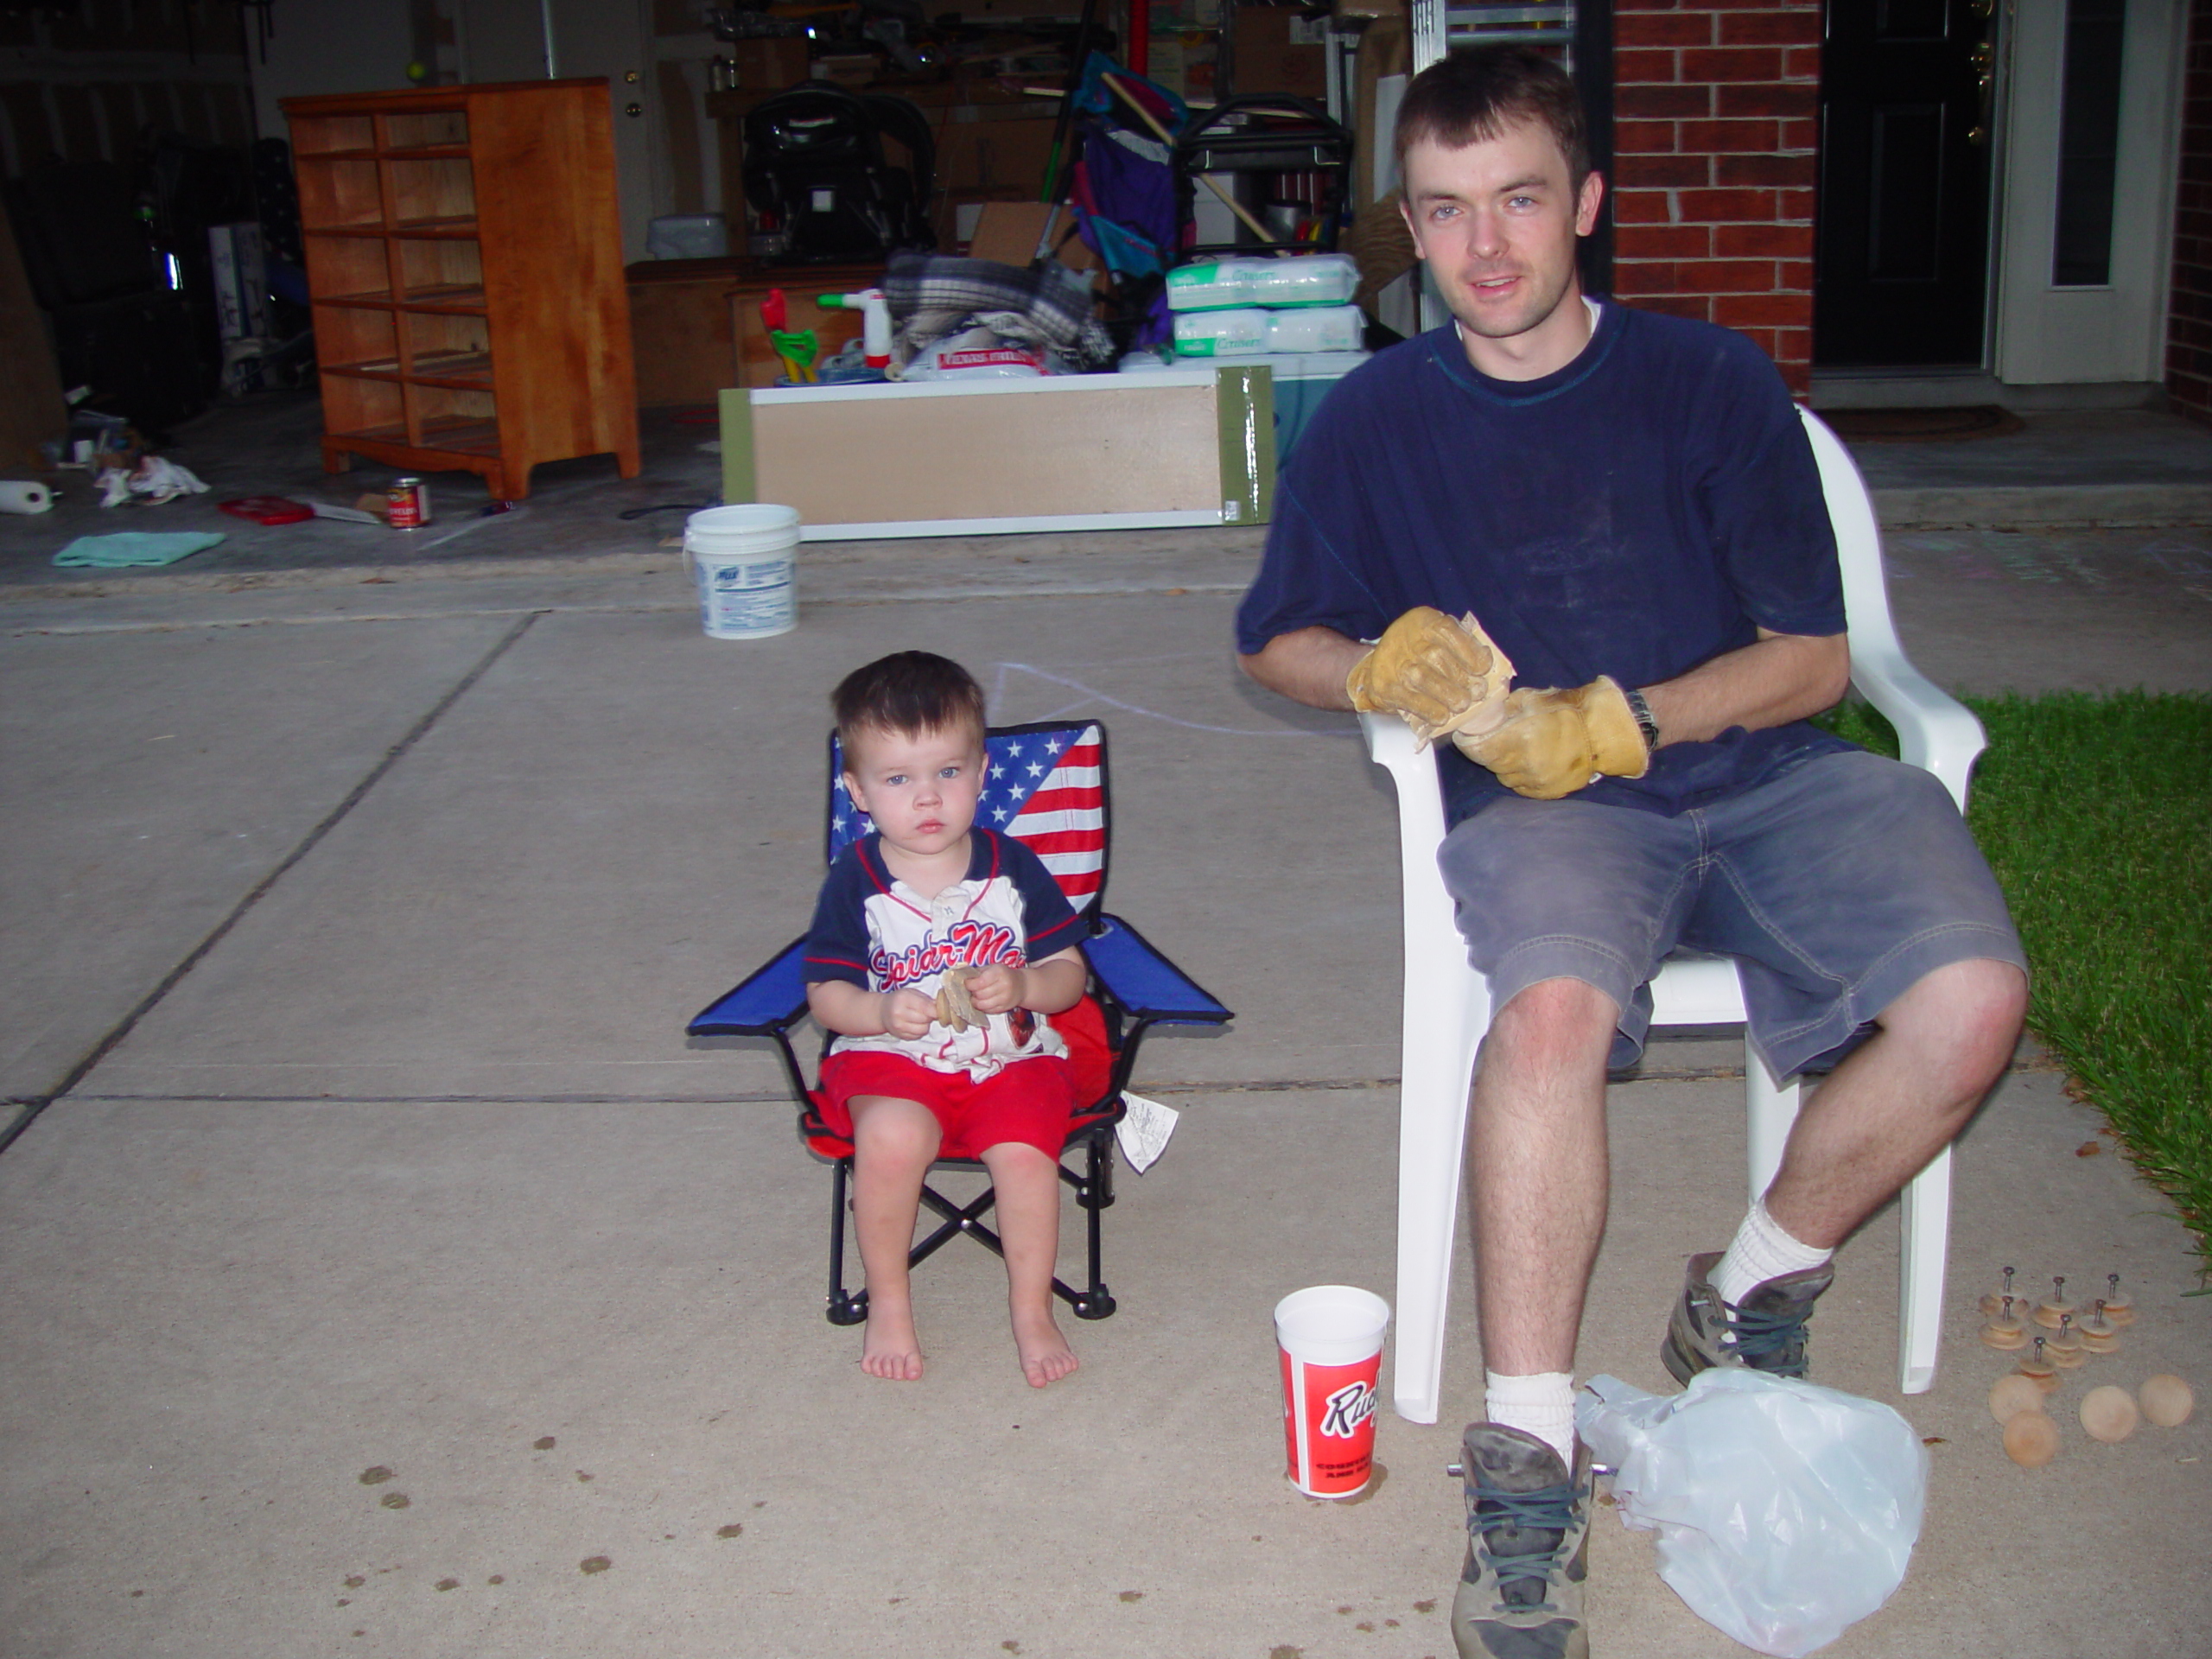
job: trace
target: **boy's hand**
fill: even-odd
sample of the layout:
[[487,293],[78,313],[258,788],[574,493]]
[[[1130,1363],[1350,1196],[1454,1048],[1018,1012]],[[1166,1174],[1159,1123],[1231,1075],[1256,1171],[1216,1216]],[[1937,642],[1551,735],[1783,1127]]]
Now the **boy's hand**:
[[911,1040],[926,1036],[937,1012],[934,999],[908,988],[880,994],[882,1027],[888,1034]]
[[977,1012],[987,1014],[1007,1013],[1021,1006],[1027,989],[1027,973],[1022,968],[997,964],[976,969],[967,982],[968,997]]

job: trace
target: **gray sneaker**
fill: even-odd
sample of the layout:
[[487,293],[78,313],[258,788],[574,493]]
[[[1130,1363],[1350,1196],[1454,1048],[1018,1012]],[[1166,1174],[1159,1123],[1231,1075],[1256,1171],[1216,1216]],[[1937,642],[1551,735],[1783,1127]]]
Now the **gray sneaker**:
[[1460,1659],[1588,1659],[1583,1618],[1590,1473],[1589,1454],[1579,1446],[1572,1479],[1555,1450],[1530,1434],[1503,1425],[1477,1422],[1464,1431],[1462,1473],[1470,1545],[1452,1607],[1451,1628]]
[[1739,1306],[1726,1302],[1710,1281],[1723,1253],[1697,1254],[1688,1260],[1684,1292],[1674,1312],[1660,1357],[1677,1381],[1686,1385],[1696,1373],[1710,1368],[1739,1365],[1779,1376],[1803,1378],[1807,1371],[1808,1324],[1816,1300],[1833,1281],[1832,1263],[1784,1274],[1754,1286]]

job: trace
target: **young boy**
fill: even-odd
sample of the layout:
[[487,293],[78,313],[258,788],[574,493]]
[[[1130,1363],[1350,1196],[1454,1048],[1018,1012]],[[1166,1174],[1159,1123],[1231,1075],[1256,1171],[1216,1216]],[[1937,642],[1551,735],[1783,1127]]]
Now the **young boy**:
[[[938,1155],[981,1158],[995,1182],[1013,1330],[1026,1380],[1039,1389],[1077,1369],[1051,1311],[1059,1208],[1058,1156],[1076,1102],[1063,1040],[1045,1017],[1075,1006],[1087,984],[1077,917],[1040,861],[1020,842],[973,824],[987,770],[982,689],[957,664],[925,652],[903,652],[855,670],[832,694],[849,794],[875,830],[836,858],[823,886],[804,953],[810,1012],[834,1037],[819,1082],[832,1127],[849,1128],[854,1152],[853,1205],[868,1300],[862,1369],[879,1378],[916,1381],[924,1370],[911,1308],[907,1262],[925,1171]],[[941,1021],[938,994],[955,969],[976,1019]]]

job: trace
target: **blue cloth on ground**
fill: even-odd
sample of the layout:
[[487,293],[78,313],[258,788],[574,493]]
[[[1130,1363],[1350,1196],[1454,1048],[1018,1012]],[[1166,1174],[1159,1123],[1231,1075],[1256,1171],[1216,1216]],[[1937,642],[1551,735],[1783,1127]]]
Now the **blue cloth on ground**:
[[54,556],[53,564],[61,567],[118,568],[165,566],[225,541],[225,535],[214,532],[118,532],[75,538]]

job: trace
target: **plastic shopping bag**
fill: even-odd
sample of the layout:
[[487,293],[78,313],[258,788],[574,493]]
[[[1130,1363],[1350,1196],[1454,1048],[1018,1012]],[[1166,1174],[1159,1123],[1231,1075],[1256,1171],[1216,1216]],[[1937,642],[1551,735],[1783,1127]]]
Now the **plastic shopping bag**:
[[1902,1581],[1923,1520],[1929,1458],[1916,1430],[1888,1406],[1796,1380],[1733,1367],[1702,1371],[1679,1396],[1654,1396],[1605,1375],[1592,1379],[1576,1403],[1577,1430],[1599,1465],[1613,1469],[1612,1494],[1627,1526],[1656,1531],[1659,1574],[1696,1614],[1745,1645],[1786,1659],[1812,1653],[1883,1604]]

